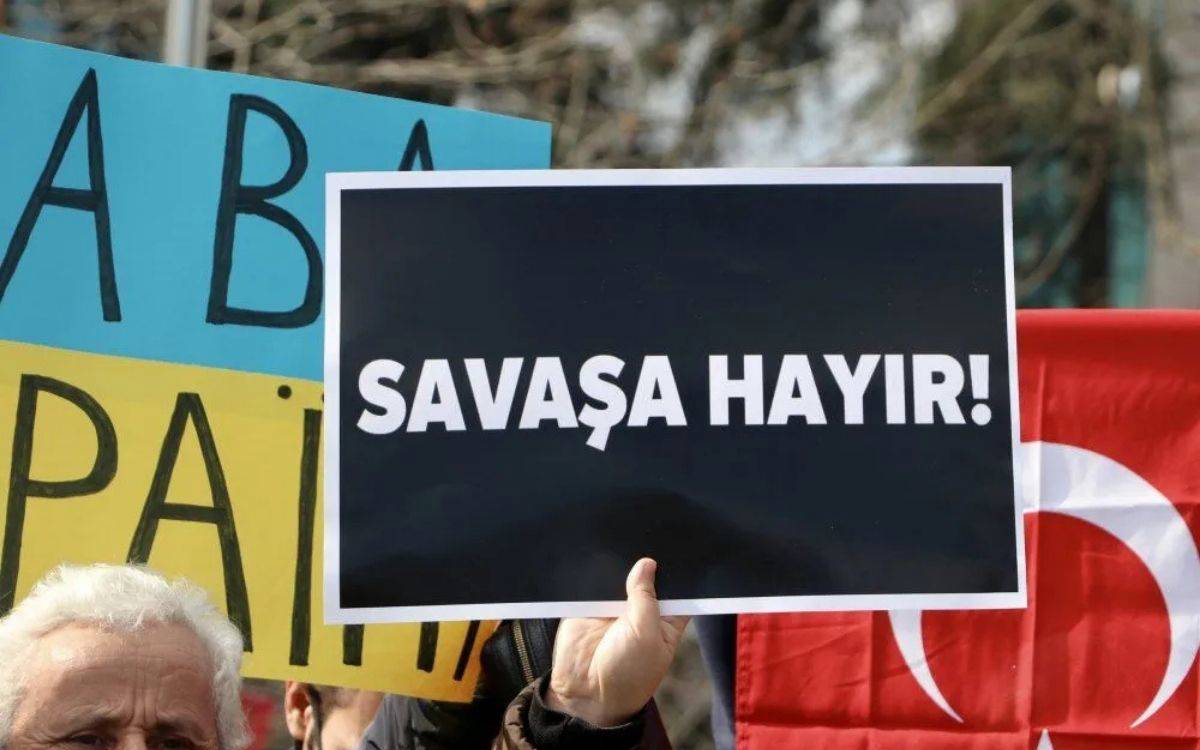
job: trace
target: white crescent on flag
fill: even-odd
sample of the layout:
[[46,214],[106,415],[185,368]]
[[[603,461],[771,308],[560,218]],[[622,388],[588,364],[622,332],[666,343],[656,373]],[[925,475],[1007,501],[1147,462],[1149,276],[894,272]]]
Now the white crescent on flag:
[[[1138,474],[1104,455],[1075,446],[1037,441],[1022,443],[1020,461],[1022,469],[1021,490],[1025,513],[1057,513],[1092,523],[1126,544],[1148,568],[1163,595],[1169,620],[1170,646],[1166,668],[1158,691],[1131,727],[1144,723],[1170,699],[1188,673],[1200,648],[1200,555],[1190,529],[1174,504]],[[888,615],[900,652],[922,690],[945,713],[961,723],[963,719],[944,697],[930,669],[922,635],[920,610],[892,610]],[[1038,747],[1049,746],[1049,736],[1044,733]]]

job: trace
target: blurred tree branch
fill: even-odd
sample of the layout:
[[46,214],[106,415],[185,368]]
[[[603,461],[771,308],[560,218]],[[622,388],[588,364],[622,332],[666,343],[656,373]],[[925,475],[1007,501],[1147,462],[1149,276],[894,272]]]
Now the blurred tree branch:
[[[1168,80],[1151,30],[1127,0],[956,0],[957,22],[935,50],[915,54],[901,41],[907,22],[927,0],[862,0],[854,25],[829,33],[830,18],[856,3],[812,0],[213,0],[209,65],[214,68],[296,79],[437,103],[474,107],[554,122],[554,163],[570,167],[670,167],[721,164],[726,141],[739,124],[757,117],[793,128],[803,124],[805,94],[826,85],[832,98],[844,83],[825,72],[849,33],[894,63],[853,110],[853,126],[831,134],[822,161],[858,163],[879,151],[879,134],[906,120],[914,134],[912,159],[925,163],[1014,165],[1017,195],[1044,203],[1042,213],[1022,221],[1019,271],[1021,291],[1033,292],[1079,254],[1084,225],[1096,218],[1108,183],[1121,173],[1144,171],[1157,229],[1181,246],[1199,246],[1182,231],[1164,121]],[[36,14],[55,28],[54,41],[150,59],[158,58],[165,0],[8,0],[9,20],[20,25]],[[1138,79],[1132,102],[1114,88],[1128,70]],[[797,163],[799,155],[780,152],[778,164]]]
[[[1108,222],[1108,185],[1145,174],[1151,201],[1169,200],[1171,181],[1161,139],[1164,118],[1161,97],[1169,82],[1165,66],[1156,53],[1151,29],[1125,0],[1000,0],[966,6],[955,30],[926,71],[923,100],[916,119],[920,141],[936,163],[1014,164],[1014,191],[1018,204],[1038,201],[1038,209],[1024,212],[1018,246],[1018,290],[1024,298],[1054,277],[1072,258],[1081,263],[1085,253],[1105,253],[1084,229],[1091,222]],[[1106,304],[1105,290],[1085,289],[1092,281],[1079,277],[1076,304]]]

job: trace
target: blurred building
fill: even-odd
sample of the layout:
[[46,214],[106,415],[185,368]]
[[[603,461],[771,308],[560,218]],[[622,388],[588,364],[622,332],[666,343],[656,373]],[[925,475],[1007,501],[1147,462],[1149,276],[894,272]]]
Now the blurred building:
[[1153,306],[1200,307],[1200,4],[1183,0],[1164,3],[1156,18],[1161,31],[1163,53],[1171,68],[1173,76],[1170,105],[1164,128],[1168,163],[1163,165],[1161,178],[1169,185],[1166,205],[1160,206],[1152,223],[1156,230],[1156,240],[1151,254],[1145,292],[1146,302]]

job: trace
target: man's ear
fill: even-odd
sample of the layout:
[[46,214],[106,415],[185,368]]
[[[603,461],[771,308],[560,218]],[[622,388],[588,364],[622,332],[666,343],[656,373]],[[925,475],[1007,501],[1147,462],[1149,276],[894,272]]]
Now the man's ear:
[[308,691],[309,685],[303,682],[285,681],[284,686],[284,699],[283,703],[286,723],[289,734],[296,741],[301,743],[306,739],[312,718],[312,714]]

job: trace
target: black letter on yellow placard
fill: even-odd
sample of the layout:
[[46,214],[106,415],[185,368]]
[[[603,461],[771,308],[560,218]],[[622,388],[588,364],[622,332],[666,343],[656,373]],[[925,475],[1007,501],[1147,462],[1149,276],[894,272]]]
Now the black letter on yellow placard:
[[[436,652],[439,635],[439,622],[424,622],[421,627],[418,645],[417,668],[422,671],[432,673],[435,666]],[[453,679],[460,682],[463,678],[480,628],[480,621],[470,621],[461,651],[455,667]]]
[[423,622],[421,624],[418,644],[417,663],[417,669],[429,673],[434,669],[437,645],[439,636],[439,622]]
[[409,137],[409,140],[397,171],[413,171],[415,164],[419,160],[423,171],[430,171],[435,169],[429,141],[427,125],[422,118],[415,123]]
[[[253,651],[250,611],[245,578],[228,489],[208,419],[199,395],[194,393],[179,393],[162,446],[146,502],[131,543],[127,559],[130,563],[146,563],[149,559],[160,520],[172,520],[215,524],[221,551],[227,611],[230,619],[243,634],[245,651]],[[189,419],[194,426],[211,491],[212,507],[167,502],[166,497],[180,450],[185,427]]]
[[[79,388],[48,377],[27,374],[21,376],[12,448],[6,523],[0,562],[0,615],[7,613],[13,607],[19,567],[27,497],[62,498],[94,494],[104,489],[114,477],[117,469],[117,438],[110,418],[96,400]],[[72,403],[86,415],[95,430],[98,448],[92,468],[87,475],[79,479],[60,481],[34,480],[29,475],[32,461],[33,441],[37,404],[40,392],[50,393]]]
[[467,632],[454,673],[453,678],[456,681],[461,681],[465,674],[480,627],[480,621],[470,621]]
[[[268,201],[289,191],[301,180],[308,166],[307,144],[301,131],[292,119],[276,104],[257,96],[236,94],[230,98],[224,163],[216,225],[213,268],[206,322],[217,324],[235,324],[276,328],[297,328],[311,324],[320,314],[323,270],[321,258],[315,241],[296,216]],[[256,215],[282,227],[295,237],[304,253],[308,268],[308,278],[303,300],[298,307],[287,311],[266,311],[232,307],[228,303],[229,283],[232,269],[235,228],[238,213]],[[272,184],[260,186],[241,184],[246,114],[252,110],[268,117],[279,126],[286,139],[290,154],[288,169],[280,179]]]
[[361,666],[364,635],[364,625],[348,625],[343,627],[343,664],[351,666]]
[[[297,557],[295,577],[289,664],[303,667],[308,664],[311,639],[311,589],[313,558],[313,543],[317,490],[317,474],[319,457],[322,411],[305,409],[300,468]],[[361,667],[364,632],[363,625],[351,625],[343,627],[343,664]]]
[[[97,79],[95,70],[88,70],[70,102],[44,168],[19,219],[0,267],[0,300],[2,300],[44,206],[49,205],[90,212],[94,217],[99,265],[100,295],[104,321],[121,321],[120,305],[115,277],[104,166]],[[88,189],[56,187],[53,182],[85,110],[87,114],[87,129],[86,133],[89,185]]]
[[300,467],[298,541],[297,546],[289,664],[303,666],[308,664],[311,629],[311,593],[313,558],[313,542],[317,489],[317,478],[322,412],[318,410],[305,409]]

